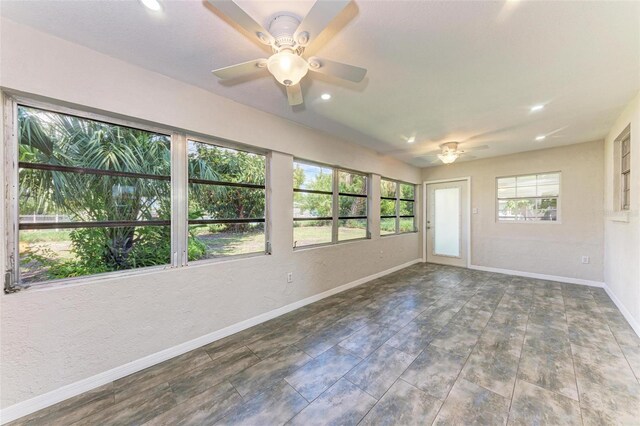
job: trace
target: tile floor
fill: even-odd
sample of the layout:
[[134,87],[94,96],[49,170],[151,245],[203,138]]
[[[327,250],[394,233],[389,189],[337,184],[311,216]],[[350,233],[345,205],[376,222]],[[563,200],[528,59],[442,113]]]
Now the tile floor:
[[124,424],[171,425],[191,424],[292,425],[459,425],[463,424],[566,425],[640,424],[640,340],[602,289],[426,264],[419,264],[318,302],[31,415],[14,424],[70,424],[93,425]]

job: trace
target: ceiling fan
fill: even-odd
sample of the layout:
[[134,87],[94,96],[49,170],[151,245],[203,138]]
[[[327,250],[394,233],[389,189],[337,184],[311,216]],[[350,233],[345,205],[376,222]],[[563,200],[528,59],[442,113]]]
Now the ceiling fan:
[[339,13],[349,4],[351,0],[317,0],[305,18],[301,21],[295,16],[289,13],[278,14],[270,23],[268,31],[231,0],[207,0],[211,5],[253,35],[262,43],[271,47],[273,54],[268,58],[261,58],[211,71],[217,77],[224,80],[242,77],[267,70],[286,88],[289,104],[298,105],[303,103],[303,97],[299,81],[310,71],[324,74],[355,82],[362,81],[367,71],[366,69],[317,57],[303,58],[304,51]]
[[490,146],[485,145],[474,147],[464,150],[459,149],[460,142],[448,142],[441,145],[439,150],[432,151],[418,158],[433,158],[433,160],[429,162],[432,163],[438,160],[445,164],[451,164],[459,158],[461,157],[469,159],[473,159],[474,157],[466,153],[469,151],[473,151],[486,149]]

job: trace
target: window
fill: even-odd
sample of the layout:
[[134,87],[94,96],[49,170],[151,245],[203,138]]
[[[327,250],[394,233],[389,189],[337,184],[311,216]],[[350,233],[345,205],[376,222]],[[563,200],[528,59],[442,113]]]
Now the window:
[[630,149],[631,151],[630,132],[625,135],[620,142],[620,164],[621,170],[620,183],[621,193],[620,191],[621,203],[621,210],[630,210],[631,175],[631,158]]
[[18,106],[18,279],[21,285],[50,280],[158,265],[168,265],[171,261],[171,161],[170,136],[152,132],[24,106]]
[[415,219],[415,185],[386,179],[381,179],[381,214],[380,231],[381,235],[387,235],[400,233],[413,232],[416,230]]
[[339,177],[339,214],[338,241],[367,238],[367,177],[356,173],[338,170],[337,172]]
[[5,278],[5,293],[11,293],[38,283],[151,267],[183,267],[190,261],[243,254],[268,252],[266,233],[266,155],[190,139],[185,133],[172,132],[49,105],[27,99],[7,99],[5,103],[6,126],[17,126],[5,133],[6,179],[13,184],[5,186],[7,229],[7,274]]
[[294,202],[293,206],[294,226],[293,233],[294,247],[331,243],[333,238],[333,169],[326,167],[294,162]]
[[266,250],[265,225],[265,196],[266,165],[265,156],[190,140],[187,148],[188,166],[188,244],[187,248],[189,261],[233,255],[263,252]]
[[501,222],[516,222],[523,221],[534,222],[558,220],[558,212],[560,185],[560,172],[555,172],[539,174],[497,178],[497,219]]
[[359,173],[318,165],[295,161],[293,173],[294,182],[293,231],[294,247],[334,243],[341,241],[368,238],[367,202],[368,198],[368,180],[366,175]]

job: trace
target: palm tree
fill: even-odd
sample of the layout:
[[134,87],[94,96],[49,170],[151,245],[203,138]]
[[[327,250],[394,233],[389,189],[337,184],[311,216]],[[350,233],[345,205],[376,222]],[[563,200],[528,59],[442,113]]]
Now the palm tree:
[[[24,167],[20,167],[20,211],[47,214],[54,210],[65,215],[73,222],[103,222],[108,221],[139,222],[141,224],[83,229],[72,233],[73,248],[77,255],[106,266],[107,270],[125,269],[141,265],[132,257],[132,253],[144,234],[139,232],[145,221],[170,219],[170,136],[31,108],[19,107],[19,160]],[[205,164],[196,168],[204,179],[212,179],[216,176]],[[159,232],[163,229],[168,245],[170,238],[167,226],[154,228]],[[36,165],[57,166],[57,170],[43,170]],[[169,252],[161,254],[168,259],[162,263],[168,262]],[[36,164],[35,169],[24,163]],[[136,177],[139,173],[147,178]],[[88,259],[96,256],[100,259]],[[125,172],[112,174],[108,172]]]

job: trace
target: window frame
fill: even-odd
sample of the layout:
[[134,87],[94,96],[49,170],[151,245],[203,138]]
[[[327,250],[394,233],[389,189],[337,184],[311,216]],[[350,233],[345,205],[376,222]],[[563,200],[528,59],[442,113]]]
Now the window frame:
[[[631,208],[631,134],[630,128],[622,134],[618,141],[619,145],[618,153],[619,151],[620,183],[620,195],[619,209],[623,212],[628,212]],[[625,157],[628,157],[628,168],[624,168]],[[628,197],[627,204],[625,204],[625,192],[628,192]],[[629,148],[626,153],[624,151],[625,145]]]
[[[293,222],[300,221],[331,221],[332,226],[331,241],[329,242],[296,246],[296,241],[294,235],[295,226],[292,226],[292,245],[294,252],[305,249],[329,246],[339,244],[367,240],[371,239],[370,224],[371,199],[370,195],[371,191],[371,174],[342,167],[294,157],[292,164],[292,176],[295,169],[295,163],[301,163],[306,165],[331,169],[332,173],[331,182],[332,191],[311,190],[292,187],[292,194],[299,193],[305,193],[331,195],[332,199],[332,216],[312,217],[314,218],[293,217]],[[365,177],[366,181],[366,194],[355,194],[339,192],[339,176],[340,172],[344,172],[359,175]],[[348,196],[366,199],[367,212],[367,216],[339,216],[339,202],[340,196]],[[366,220],[366,224],[365,237],[342,240],[339,239],[339,220],[356,219]]]
[[[211,223],[264,223],[265,245],[263,251],[224,256],[213,258],[188,261],[188,247],[185,253],[185,265],[195,265],[211,263],[215,263],[226,260],[241,258],[246,258],[272,254],[271,249],[269,220],[270,191],[269,192],[270,166],[271,153],[267,151],[257,150],[251,150],[233,143],[229,143],[217,138],[198,136],[191,134],[186,134],[185,141],[185,160],[184,162],[186,174],[185,189],[185,211],[186,222],[184,236],[184,243],[186,248],[187,246],[189,224],[200,223],[206,224]],[[264,185],[260,185],[247,183],[237,183],[218,181],[206,181],[209,183],[205,183],[197,179],[188,178],[188,152],[187,150],[189,142],[193,142],[205,144],[220,148],[244,152],[252,154],[261,155],[265,157],[265,181]],[[259,189],[263,189],[265,194],[265,206],[264,217],[261,222],[255,218],[251,220],[241,219],[225,219],[197,221],[188,219],[188,210],[189,192],[188,185],[194,183],[216,186],[216,185]]]
[[[495,184],[494,188],[495,192],[495,222],[499,224],[562,224],[562,211],[561,207],[562,193],[562,171],[558,170],[553,171],[527,173],[512,175],[499,176],[495,178]],[[558,196],[542,196],[520,197],[513,197],[499,198],[498,193],[498,182],[500,179],[511,178],[515,178],[527,176],[535,176],[537,181],[537,176],[547,174],[558,174]],[[520,199],[545,199],[548,198],[556,198],[556,220],[500,220],[499,211],[499,203],[501,200]]]
[[[15,293],[27,289],[31,291],[65,287],[71,285],[83,285],[105,280],[144,275],[161,271],[206,263],[222,262],[271,254],[270,233],[271,226],[270,207],[270,173],[271,151],[257,148],[247,148],[245,145],[192,132],[178,130],[169,126],[162,126],[143,120],[130,119],[118,114],[66,106],[62,101],[45,101],[3,89],[0,93],[2,99],[4,172],[2,177],[4,184],[5,207],[2,211],[7,240],[2,248],[5,265],[5,273],[3,285],[5,294]],[[19,135],[18,110],[19,106],[44,110],[54,113],[68,115],[113,125],[127,127],[168,136],[170,141],[170,222],[171,245],[170,262],[164,265],[158,265],[72,277],[47,280],[24,284],[20,284],[19,229]],[[187,257],[188,222],[188,168],[187,143],[188,139],[222,147],[265,155],[265,252],[234,255],[188,262]]]
[[[349,242],[361,240],[366,240],[371,238],[370,231],[370,212],[371,208],[370,203],[370,189],[371,175],[361,172],[355,171],[339,167],[334,169],[334,192],[337,193],[334,206],[335,211],[334,215],[337,216],[337,220],[334,225],[336,236],[336,242],[339,243]],[[339,235],[340,220],[351,220],[363,220],[366,222],[365,237],[355,238],[340,240]],[[365,178],[365,194],[357,194],[339,191],[340,179],[340,172],[361,176]],[[339,212],[340,208],[340,197],[364,198],[366,207],[366,215],[350,216],[340,216]]]
[[[380,206],[383,200],[392,200],[395,204],[395,215],[382,215],[381,208],[379,216],[380,222],[381,224],[383,219],[390,219],[395,218],[395,232],[383,234],[380,228],[380,236],[384,237],[404,234],[417,233],[418,231],[416,216],[416,207],[417,205],[416,196],[418,189],[418,185],[409,182],[388,178],[381,176],[380,179],[380,187],[382,187],[382,180],[395,183],[395,197],[388,197],[384,196],[380,192]],[[400,228],[400,218],[413,218],[413,230],[401,232]],[[403,202],[412,202],[413,206],[413,215],[400,215],[400,203]],[[414,189],[413,193],[414,195],[413,199],[401,198],[401,185],[411,185]]]

